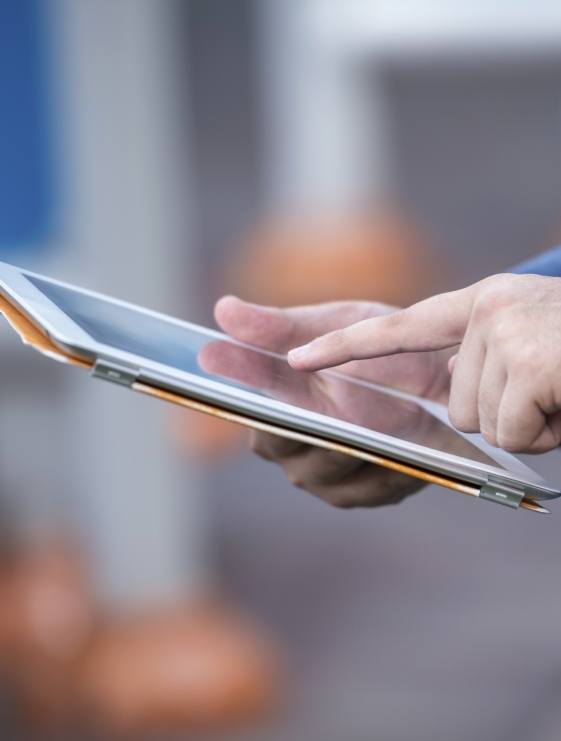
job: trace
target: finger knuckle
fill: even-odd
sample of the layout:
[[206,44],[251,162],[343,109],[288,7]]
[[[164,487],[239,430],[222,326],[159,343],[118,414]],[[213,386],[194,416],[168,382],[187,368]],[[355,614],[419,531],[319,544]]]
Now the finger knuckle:
[[495,446],[496,441],[498,410],[497,403],[494,398],[490,398],[484,390],[480,394],[478,402],[478,412],[480,432],[486,441]]
[[451,424],[458,430],[462,432],[469,432],[473,431],[472,428],[470,415],[468,414],[466,409],[463,405],[457,404],[450,404],[448,414]]
[[490,342],[496,347],[500,349],[504,352],[509,351],[511,347],[518,347],[519,343],[519,330],[513,313],[504,307],[501,312],[494,315],[492,319],[492,325],[490,329],[489,336]]
[[497,434],[495,430],[487,429],[482,429],[481,434],[484,440],[490,445],[495,447],[498,445]]
[[529,445],[522,450],[512,451],[514,452],[536,454],[542,454],[548,452],[559,443],[553,444],[549,444],[542,441],[538,441]]
[[510,347],[506,358],[507,368],[510,377],[521,381],[531,380],[533,385],[539,385],[545,371],[543,360],[534,350],[531,344],[521,345]]
[[525,440],[508,427],[505,427],[497,432],[496,441],[496,445],[504,451],[514,453],[519,453],[529,445],[530,441]]
[[497,440],[497,447],[498,447],[507,452],[514,453],[519,453],[523,452],[528,447],[524,443],[516,441],[515,439],[509,437],[499,436]]
[[513,302],[513,295],[512,286],[508,280],[502,276],[493,276],[493,279],[483,285],[478,294],[474,302],[473,309],[473,318],[485,320],[497,315],[497,313],[511,306]]
[[486,277],[479,282],[480,294],[487,290],[493,291],[494,290],[505,290],[512,291],[513,287],[516,287],[521,280],[523,280],[523,276],[509,273],[498,273]]

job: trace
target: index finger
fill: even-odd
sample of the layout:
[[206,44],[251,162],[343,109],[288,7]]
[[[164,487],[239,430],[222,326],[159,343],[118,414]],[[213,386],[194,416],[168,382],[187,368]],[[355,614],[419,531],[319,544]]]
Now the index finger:
[[474,292],[474,286],[434,296],[395,313],[360,321],[348,327],[328,333],[301,347],[293,349],[288,355],[289,364],[296,369],[310,371],[336,366],[354,360],[373,358],[407,352],[439,350],[457,345],[463,338],[470,316]]

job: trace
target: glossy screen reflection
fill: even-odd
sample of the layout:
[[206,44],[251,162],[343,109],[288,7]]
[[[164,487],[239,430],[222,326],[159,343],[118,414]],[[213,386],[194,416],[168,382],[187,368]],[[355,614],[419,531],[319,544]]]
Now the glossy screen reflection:
[[60,308],[82,329],[98,342],[207,379],[218,381],[381,433],[493,466],[501,465],[413,400],[398,398],[367,382],[328,372],[308,374],[292,370],[283,357],[243,346],[203,329],[193,328],[125,306],[117,304],[31,276],[27,276],[31,283]]

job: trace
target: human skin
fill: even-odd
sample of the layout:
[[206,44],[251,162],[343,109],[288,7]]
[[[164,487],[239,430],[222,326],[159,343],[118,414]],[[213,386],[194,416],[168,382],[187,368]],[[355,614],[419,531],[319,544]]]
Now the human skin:
[[288,359],[294,369],[313,371],[352,361],[358,363],[375,359],[407,357],[409,353],[441,351],[460,346],[449,360],[451,379],[448,407],[450,420],[461,432],[480,432],[488,442],[511,452],[542,453],[561,445],[561,278],[526,275],[501,274],[493,276],[460,290],[437,295],[389,315],[366,318],[345,327],[337,328],[289,352]]
[[[339,453],[307,445],[262,432],[251,432],[251,446],[258,455],[281,466],[291,483],[312,493],[328,503],[339,507],[374,506],[396,503],[424,486],[420,481]],[[391,315],[397,309],[386,305],[367,302],[338,302],[284,309],[254,305],[228,295],[218,302],[215,309],[216,322],[227,333],[239,341],[284,354],[291,348],[325,333],[352,325],[358,321]],[[432,353],[418,353],[344,364],[339,370],[375,383],[391,385],[413,394],[445,403],[448,399],[449,383],[448,362],[453,351],[445,350]],[[209,349],[199,360],[205,368],[219,372],[220,354],[223,350],[218,344]],[[236,376],[257,386],[260,382],[259,371],[241,360]],[[340,409],[346,406],[344,387],[332,389]],[[314,394],[314,380],[311,374],[309,393]],[[231,356],[229,366],[236,365],[236,359]],[[255,375],[247,379],[248,371]]]

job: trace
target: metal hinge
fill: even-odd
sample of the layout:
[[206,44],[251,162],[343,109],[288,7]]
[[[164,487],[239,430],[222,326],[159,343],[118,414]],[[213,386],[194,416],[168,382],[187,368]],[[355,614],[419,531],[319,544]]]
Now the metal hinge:
[[487,483],[482,486],[480,490],[480,497],[487,500],[513,508],[518,508],[525,495],[524,489],[513,483],[506,483],[490,474]]
[[133,369],[111,363],[98,359],[95,364],[92,373],[93,376],[110,382],[129,387],[137,380],[138,372]]

